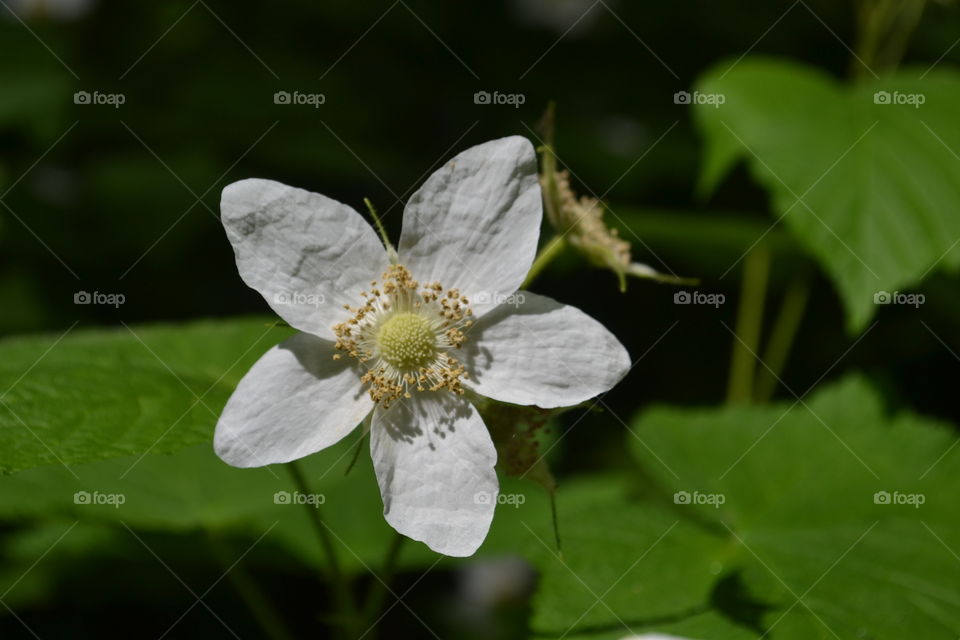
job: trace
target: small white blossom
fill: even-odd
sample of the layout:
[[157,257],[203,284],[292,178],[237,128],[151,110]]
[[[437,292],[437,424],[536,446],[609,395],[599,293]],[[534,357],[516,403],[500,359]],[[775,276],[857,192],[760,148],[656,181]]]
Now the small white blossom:
[[214,444],[217,454],[232,466],[249,467],[292,461],[336,444],[369,416],[371,453],[383,500],[385,519],[398,531],[447,555],[470,556],[485,539],[497,500],[477,500],[477,495],[497,496],[496,451],[482,419],[469,399],[475,394],[504,402],[548,408],[574,405],[612,388],[625,374],[631,364],[624,348],[603,326],[580,311],[540,295],[517,291],[534,259],[543,213],[533,148],[525,138],[509,137],[467,149],[432,175],[406,205],[396,254],[387,252],[374,231],[353,208],[323,196],[262,179],[243,180],[224,188],[221,205],[223,225],[234,248],[240,276],[289,324],[302,332],[269,350],[242,379],[219,419]]

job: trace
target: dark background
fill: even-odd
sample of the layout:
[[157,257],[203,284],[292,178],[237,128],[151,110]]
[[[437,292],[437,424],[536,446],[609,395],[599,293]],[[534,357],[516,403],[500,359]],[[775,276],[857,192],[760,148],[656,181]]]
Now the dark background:
[[[708,202],[693,197],[701,151],[688,106],[673,104],[673,92],[691,87],[697,75],[715,63],[745,53],[786,56],[846,77],[854,34],[853,6],[843,2],[659,2],[527,0],[471,2],[176,2],[148,3],[3,1],[0,11],[0,220],[0,335],[125,323],[167,322],[268,311],[260,296],[242,284],[218,218],[219,193],[226,184],[245,177],[266,177],[325,194],[361,210],[368,196],[384,214],[390,234],[398,238],[403,202],[429,172],[461,149],[513,133],[533,138],[548,100],[558,104],[557,151],[578,192],[605,196],[611,221],[634,246],[635,258],[663,271],[701,278],[701,289],[726,295],[722,308],[676,306],[672,287],[634,280],[621,296],[613,274],[586,268],[575,255],[566,255],[533,288],[581,308],[604,322],[639,360],[627,379],[605,400],[614,413],[626,417],[652,403],[718,404],[725,393],[733,328],[740,277],[739,266],[721,277],[772,223],[765,194],[739,169]],[[960,309],[949,300],[957,280],[934,274],[921,288],[930,302],[921,309],[885,307],[868,333],[835,368],[830,369],[857,338],[845,332],[842,308],[831,284],[779,226],[770,236],[776,249],[767,306],[768,325],[788,280],[812,272],[814,289],[783,381],[799,395],[828,371],[828,380],[852,369],[865,371],[887,390],[890,405],[959,420],[953,396],[960,362],[920,324],[924,321],[950,344],[960,344]],[[619,464],[620,424],[602,413],[590,413],[556,450],[555,469],[569,473]],[[930,5],[904,61],[928,65],[949,51],[941,65],[960,60],[960,14],[953,6]],[[124,293],[123,307],[73,305],[73,294],[79,290]],[[276,91],[324,94],[322,106],[273,104]],[[122,106],[74,104],[76,91],[124,94]],[[522,106],[474,104],[476,91],[523,94]],[[448,576],[420,588],[442,594]]]

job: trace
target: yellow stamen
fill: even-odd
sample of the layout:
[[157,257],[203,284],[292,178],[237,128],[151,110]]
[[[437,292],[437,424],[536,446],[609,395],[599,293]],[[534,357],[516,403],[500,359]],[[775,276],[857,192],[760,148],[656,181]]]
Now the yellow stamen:
[[398,399],[412,397],[411,391],[425,392],[446,390],[458,394],[465,393],[460,381],[468,377],[463,365],[448,352],[460,348],[466,341],[465,331],[472,323],[472,311],[467,307],[468,301],[457,289],[446,289],[438,281],[421,286],[404,266],[395,263],[386,270],[379,286],[372,281],[370,291],[361,292],[362,304],[356,308],[344,305],[353,316],[334,327],[337,349],[364,364],[366,370],[360,380],[368,385],[371,398],[385,408]]

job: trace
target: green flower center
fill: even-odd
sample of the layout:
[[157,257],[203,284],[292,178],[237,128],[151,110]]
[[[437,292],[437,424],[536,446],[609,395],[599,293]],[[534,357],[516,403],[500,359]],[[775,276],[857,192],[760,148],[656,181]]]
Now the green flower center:
[[434,362],[437,352],[436,334],[428,319],[416,313],[402,312],[394,315],[384,322],[377,333],[377,341],[381,356],[386,362],[400,371],[411,372],[429,366]]

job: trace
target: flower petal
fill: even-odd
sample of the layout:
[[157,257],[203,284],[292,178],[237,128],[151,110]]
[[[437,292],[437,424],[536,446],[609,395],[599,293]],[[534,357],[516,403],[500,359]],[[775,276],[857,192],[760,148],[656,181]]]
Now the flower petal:
[[306,456],[333,445],[352,431],[373,408],[373,402],[361,387],[358,373],[349,362],[332,360],[336,352],[332,343],[301,332],[270,349],[257,361],[240,382],[224,408],[216,427],[214,445],[217,455],[227,463],[237,467],[254,467],[286,462]]
[[450,556],[468,556],[474,553],[486,536],[492,520],[499,484],[495,473],[496,451],[486,427],[474,407],[464,398],[445,392],[424,392],[394,404],[386,412],[379,407],[375,410],[371,435],[371,453],[384,504],[384,515],[388,523],[400,533],[423,542],[433,550]]
[[514,297],[515,304],[503,304],[478,321],[468,334],[468,341],[464,347],[466,367],[471,377],[465,384],[480,394],[504,402],[548,408],[571,406],[609,390],[626,374],[631,365],[629,355],[619,340],[602,325],[576,308],[559,303],[551,298],[520,290]]
[[523,281],[535,257],[542,215],[542,202],[533,147],[525,138],[513,136],[475,146],[459,154],[430,176],[406,205],[398,251],[400,260],[420,282],[441,282],[445,287],[458,289],[468,297],[475,314],[479,316],[496,306],[498,300],[514,292]]
[[331,326],[344,319],[343,304],[358,305],[360,298],[359,293],[374,279],[378,279],[389,264],[386,252],[372,227],[352,208],[322,195],[291,187],[270,180],[248,179],[228,185],[223,191],[221,202],[222,221],[235,252],[238,269],[245,283],[259,292],[275,312],[295,328],[321,337],[333,338]]

